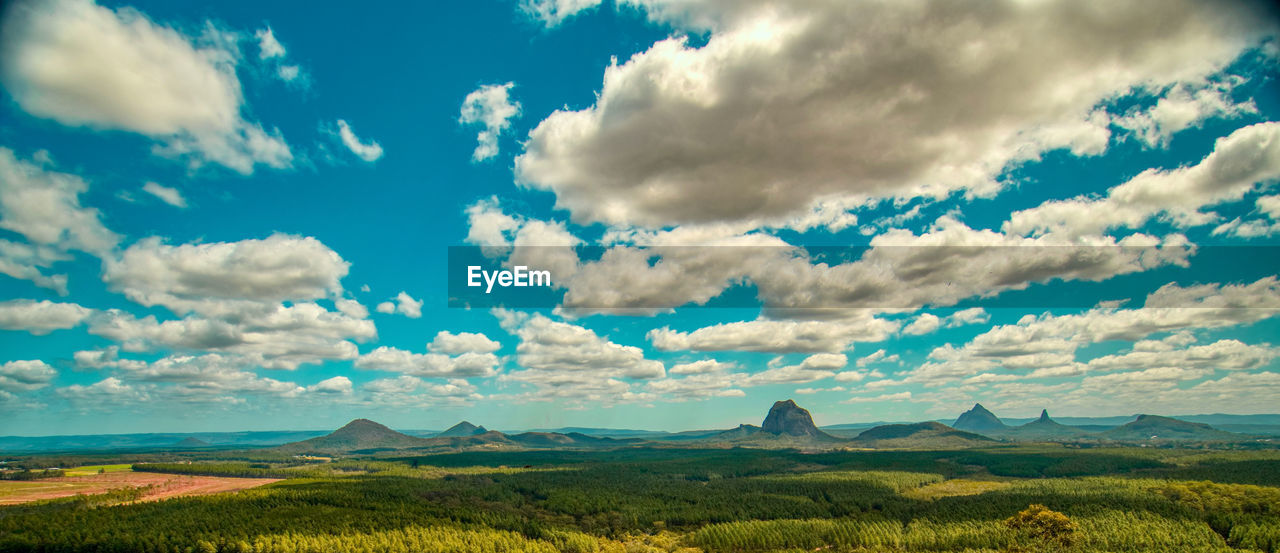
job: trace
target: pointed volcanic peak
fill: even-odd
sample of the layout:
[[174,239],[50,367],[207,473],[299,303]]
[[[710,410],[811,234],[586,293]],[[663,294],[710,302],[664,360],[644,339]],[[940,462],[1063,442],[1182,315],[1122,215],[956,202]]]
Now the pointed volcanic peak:
[[1131,441],[1164,440],[1189,441],[1232,441],[1244,438],[1242,435],[1217,429],[1207,424],[1190,422],[1167,417],[1152,415],[1139,415],[1136,420],[1102,433],[1102,437],[1114,440]]
[[393,430],[379,423],[366,419],[356,419],[328,435],[283,445],[276,449],[291,451],[347,452],[376,449],[401,449],[421,446],[427,444],[426,440],[407,435]]
[[1037,420],[1009,429],[1003,433],[1005,437],[1024,440],[1049,440],[1057,438],[1066,438],[1086,434],[1084,430],[1061,424],[1053,420],[1045,408]]
[[478,435],[488,432],[488,430],[482,426],[477,426],[467,421],[462,421],[433,437],[462,437]]
[[859,446],[889,449],[951,449],[975,447],[990,445],[995,440],[979,434],[958,430],[941,423],[931,421],[911,424],[893,424],[874,427],[859,434],[854,440]]
[[952,426],[956,429],[961,430],[980,433],[987,432],[996,432],[1006,430],[1008,427],[997,417],[979,403],[975,403],[974,407],[960,416]]

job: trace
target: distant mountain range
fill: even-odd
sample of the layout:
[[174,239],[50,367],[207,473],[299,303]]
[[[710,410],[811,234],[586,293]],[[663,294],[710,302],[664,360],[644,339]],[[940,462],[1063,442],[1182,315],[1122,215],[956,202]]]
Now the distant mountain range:
[[650,442],[716,446],[822,448],[845,447],[864,448],[971,447],[998,440],[1012,441],[1125,442],[1175,441],[1242,441],[1260,437],[1280,437],[1280,414],[1252,415],[1194,415],[1174,417],[1139,415],[1128,417],[1051,417],[1045,409],[1037,419],[1000,418],[979,403],[959,416],[950,427],[942,421],[852,423],[816,427],[809,412],[790,399],[774,403],[760,426],[745,424],[729,430],[713,429],[676,432],[578,427],[500,433],[464,420],[444,431],[416,430],[397,431],[367,419],[357,419],[333,432],[309,431],[126,434],[32,437],[0,436],[0,453],[18,454],[42,451],[232,449],[277,447],[280,451],[336,453],[395,451],[438,451],[468,449],[573,448],[614,447]]

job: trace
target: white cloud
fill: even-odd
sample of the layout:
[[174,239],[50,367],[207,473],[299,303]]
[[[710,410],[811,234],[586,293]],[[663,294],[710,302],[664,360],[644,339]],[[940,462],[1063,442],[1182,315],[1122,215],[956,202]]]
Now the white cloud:
[[678,401],[706,399],[718,397],[745,397],[745,392],[735,386],[743,386],[743,373],[728,373],[720,371],[692,374],[679,379],[669,378],[658,379],[647,383],[644,389],[649,393],[668,397]]
[[848,320],[820,321],[759,319],[752,321],[722,323],[685,332],[664,327],[651,330],[645,335],[658,350],[726,351],[791,352],[823,352],[836,353],[846,350],[855,342],[875,342],[885,340],[897,327],[897,323],[868,316],[859,316]]
[[357,358],[353,365],[358,369],[387,371],[422,377],[438,377],[461,378],[494,376],[497,372],[498,358],[494,354],[470,352],[455,356],[436,353],[418,354],[392,347],[382,346]]
[[823,392],[832,392],[847,391],[843,386],[833,386],[835,387],[823,388],[799,388],[795,390],[795,394],[808,395]]
[[521,0],[520,5],[521,10],[540,21],[548,28],[557,26],[567,19],[583,11],[597,7],[601,4],[601,0]]
[[937,330],[941,325],[941,319],[935,315],[928,313],[922,313],[916,317],[914,321],[902,329],[904,334],[913,335],[922,335],[931,333]]
[[705,359],[694,362],[679,364],[673,366],[668,370],[668,374],[675,375],[691,375],[713,373],[726,372],[737,368],[737,364],[732,362],[723,362],[712,359]]
[[[1024,237],[971,228],[952,216],[944,216],[919,235],[906,230],[892,230],[876,236],[856,260],[834,264],[813,257],[812,253],[765,233],[743,233],[737,225],[695,225],[654,232],[632,229],[611,229],[600,240],[609,245],[596,260],[582,261],[571,246],[580,243],[560,222],[549,223],[506,214],[493,198],[475,203],[466,210],[471,224],[468,240],[492,258],[508,255],[506,262],[551,269],[556,285],[567,289],[562,304],[568,315],[620,309],[639,314],[667,311],[686,304],[703,304],[737,284],[755,284],[757,295],[771,314],[793,317],[809,308],[859,307],[887,310],[951,305],[965,298],[1027,288],[1030,283],[1058,280],[1100,280],[1168,265],[1184,265],[1195,248],[1176,233],[1160,239],[1139,233],[1120,239],[1102,236],[1083,238],[1069,244],[1055,237]],[[970,310],[945,323],[949,327],[983,320],[984,312]]]
[[339,137],[343,145],[355,155],[366,162],[373,162],[379,159],[383,156],[383,150],[379,143],[375,141],[369,141],[367,144],[362,142],[354,133],[346,121],[339,119],[337,122]]
[[72,401],[82,407],[100,407],[113,408],[123,404],[129,404],[148,401],[150,399],[146,392],[128,384],[115,377],[109,377],[91,385],[72,385],[56,390],[57,394]]
[[328,360],[356,359],[359,350],[350,340],[364,341],[377,337],[376,329],[372,321],[354,318],[339,312],[331,312],[316,304],[308,302],[297,302],[287,306],[280,304],[258,311],[235,313],[228,319],[193,316],[177,320],[159,321],[153,316],[141,318],[112,309],[93,318],[88,332],[116,341],[127,351],[177,350],[191,352],[211,351],[242,356],[265,368],[292,370],[303,364],[313,364]]
[[1099,106],[1135,88],[1162,90],[1179,83],[1201,84],[1274,29],[1273,20],[1241,3],[1208,5],[1188,0],[1149,5],[1118,2],[1088,6],[1069,0],[1032,3],[880,3],[748,1],[738,2],[635,0],[655,19],[710,35],[703,46],[694,47],[683,37],[670,38],[606,69],[596,104],[583,110],[560,109],[537,124],[515,166],[521,184],[556,193],[557,207],[571,211],[574,221],[657,227],[700,222],[763,219],[795,213],[827,198],[945,196],[960,190],[972,195],[992,195],[1005,185],[997,180],[1004,169],[1058,148],[1080,155],[1100,154],[1107,146],[1109,117]]
[[913,397],[911,391],[905,391],[878,396],[862,397],[852,397],[842,401],[841,403],[847,404],[870,403],[897,401],[909,401]]
[[180,208],[186,208],[188,204],[186,200],[178,189],[147,181],[142,188],[143,191],[155,197],[172,206]]
[[80,195],[88,190],[88,184],[78,176],[49,170],[48,160],[21,160],[9,149],[0,146],[0,228],[21,235],[28,243],[21,243],[0,239],[0,273],[30,281],[40,286],[65,294],[66,275],[47,275],[45,270],[56,262],[70,259],[68,252],[76,250],[102,256],[114,248],[121,238],[102,224],[98,210],[80,205]]
[[886,350],[882,349],[878,349],[873,353],[857,359],[855,363],[858,368],[862,368],[872,364],[881,363],[895,363],[900,361],[900,354],[887,354]]
[[515,83],[509,82],[505,84],[484,85],[466,96],[461,109],[459,122],[465,125],[478,124],[483,127],[477,136],[478,145],[473,153],[473,160],[482,161],[496,156],[499,152],[498,137],[508,129],[512,118],[519,116],[521,107],[518,102],[512,102],[508,97]]
[[[1227,327],[1251,323],[1276,316],[1280,305],[1280,284],[1275,277],[1267,277],[1249,284],[1231,285],[1165,286],[1148,296],[1144,307],[1133,309],[1096,308],[1078,314],[1025,316],[1015,324],[996,326],[959,348],[947,344],[930,351],[929,361],[910,372],[909,381],[934,384],[965,379],[969,384],[1019,378],[1045,378],[1074,376],[1097,370],[1130,370],[1161,365],[1174,365],[1198,369],[1257,368],[1275,356],[1269,347],[1250,346],[1233,340],[1222,341],[1209,345],[1178,349],[1190,343],[1190,337],[1182,333],[1194,329]],[[1113,341],[1138,341],[1161,332],[1175,332],[1163,347],[1146,340],[1135,345],[1141,351],[1101,357],[1089,362],[1078,361],[1077,349],[1086,344]],[[998,370],[1013,371],[1006,373],[991,373]]]
[[306,388],[307,392],[319,394],[336,395],[350,395],[353,391],[353,386],[351,381],[347,377],[341,376],[336,376],[317,383]]
[[369,403],[380,406],[404,406],[437,407],[442,403],[461,404],[482,398],[473,385],[462,379],[453,379],[445,383],[434,383],[410,376],[374,380],[362,385],[360,389],[369,395]]
[[534,385],[538,391],[523,397],[527,399],[549,400],[555,398],[571,399],[577,401],[623,401],[632,398],[628,381],[658,379],[666,375],[665,366],[660,362],[646,358],[641,348],[614,343],[585,327],[553,320],[539,313],[527,313],[496,309],[494,313],[503,329],[520,339],[516,349],[516,363],[521,368],[502,375],[502,380]]
[[342,313],[347,316],[357,319],[363,319],[368,317],[369,312],[367,308],[357,300],[343,298],[339,298],[334,300],[335,307]]
[[1271,347],[1246,344],[1235,339],[1224,339],[1211,344],[1175,349],[1171,348],[1161,351],[1132,351],[1127,353],[1102,356],[1088,361],[1087,366],[1090,371],[1133,371],[1149,367],[1174,367],[1201,371],[1224,370],[1250,370],[1262,367],[1277,357],[1280,352]]
[[415,299],[402,290],[398,295],[391,300],[379,303],[375,308],[377,312],[387,314],[399,313],[404,315],[409,318],[420,318],[423,301]]
[[833,377],[837,375],[837,371],[845,367],[847,363],[847,358],[844,354],[819,353],[807,357],[798,364],[792,365],[780,365],[781,358],[775,358],[766,370],[751,374],[744,379],[743,385],[751,386],[782,383],[806,383]]
[[286,56],[286,50],[275,37],[272,28],[268,27],[263,29],[258,30],[255,34],[259,41],[259,55],[260,59],[268,59]]
[[291,165],[294,157],[278,131],[269,132],[243,117],[244,98],[235,68],[240,57],[235,38],[207,23],[203,37],[190,37],[173,28],[158,24],[133,8],[108,9],[87,0],[20,1],[9,7],[0,36],[0,77],[18,105],[28,113],[67,125],[135,132],[157,140],[155,154],[187,158],[193,167],[215,162],[243,174],[250,174],[257,163],[283,169]]
[[1256,200],[1255,204],[1258,210],[1274,221],[1280,221],[1280,195],[1261,196]]
[[235,311],[273,309],[278,302],[316,299],[340,295],[342,288],[340,281],[348,273],[349,263],[315,238],[274,234],[267,238],[215,243],[169,245],[156,238],[143,239],[122,252],[118,258],[105,260],[103,278],[111,289],[122,293],[131,300],[146,306],[161,305],[178,314],[194,312],[209,316],[223,316]]
[[[1240,218],[1236,218],[1231,221],[1217,226],[1211,232],[1212,236],[1227,235],[1249,239],[1249,238],[1268,237],[1280,233],[1280,222],[1273,217],[1271,222],[1257,219],[1253,220],[1244,220]],[[1259,198],[1260,202],[1267,198]]]
[[13,393],[36,390],[47,386],[57,375],[57,371],[42,361],[36,360],[21,360],[19,361],[10,361],[0,365],[0,392]]
[[479,333],[460,332],[456,334],[447,331],[440,331],[428,345],[428,349],[433,352],[454,355],[466,353],[491,353],[500,349],[501,344],[496,341],[489,339],[486,335]]
[[[117,256],[105,260],[103,277],[109,288],[144,306],[163,306],[183,319],[160,321],[153,314],[140,318],[116,309],[103,312],[91,319],[89,333],[116,341],[127,351],[174,350],[187,353],[213,352],[245,358],[264,368],[293,369],[300,365],[335,359],[355,359],[359,350],[350,340],[364,341],[377,336],[373,322],[366,319],[367,310],[357,302],[343,298],[342,280],[350,265],[335,252],[313,238],[278,234],[265,238],[222,243],[168,245],[155,238],[141,240]],[[337,311],[330,311],[313,301],[332,298]]]
[[1149,169],[1109,191],[1104,199],[1080,197],[1071,200],[1051,201],[1031,209],[1015,212],[1004,226],[1004,231],[1019,234],[1058,234],[1070,237],[1101,233],[1117,227],[1137,228],[1158,214],[1181,227],[1208,224],[1217,219],[1216,215],[1200,211],[1203,207],[1240,199],[1258,184],[1280,179],[1280,123],[1267,122],[1244,127],[1217,141],[1213,152],[1196,165],[1170,170]]
[[917,316],[910,324],[903,328],[903,333],[909,335],[922,335],[929,334],[943,327],[950,328],[971,324],[986,323],[990,317],[982,307],[975,307],[959,311],[945,317],[939,317],[930,313],[923,313]]
[[1257,112],[1252,100],[1242,103],[1237,103],[1231,99],[1232,85],[1230,81],[1196,87],[1180,84],[1174,86],[1150,108],[1112,119],[1116,125],[1129,129],[1147,146],[1167,146],[1173,134],[1190,127],[1197,126],[1206,119],[1218,117],[1230,117]]
[[37,301],[20,299],[0,302],[0,329],[11,330],[24,330],[35,335],[44,335],[54,330],[72,328],[77,326],[92,314],[92,310],[73,303],[59,303],[46,300]]

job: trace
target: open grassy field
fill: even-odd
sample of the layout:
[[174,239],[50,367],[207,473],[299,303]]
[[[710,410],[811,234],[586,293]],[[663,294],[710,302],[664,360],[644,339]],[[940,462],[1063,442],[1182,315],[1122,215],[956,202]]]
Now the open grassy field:
[[110,465],[91,465],[81,466],[64,470],[65,476],[87,476],[101,473],[124,472],[132,471],[131,464],[112,464]]

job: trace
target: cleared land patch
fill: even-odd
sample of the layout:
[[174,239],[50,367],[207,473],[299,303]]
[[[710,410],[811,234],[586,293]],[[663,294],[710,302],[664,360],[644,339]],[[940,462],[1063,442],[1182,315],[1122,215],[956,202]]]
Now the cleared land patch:
[[0,481],[0,505],[10,505],[71,496],[81,494],[92,495],[123,488],[148,488],[139,501],[154,501],[172,497],[188,495],[203,495],[242,490],[280,481],[272,478],[238,478],[203,476],[190,476],[122,471],[109,472],[31,481]]
[[902,495],[914,499],[931,500],[946,497],[977,495],[1011,486],[1009,482],[996,481],[974,480],[959,478],[931,484],[903,491]]

